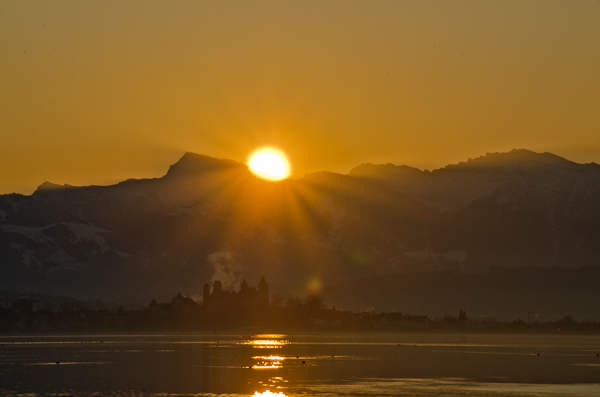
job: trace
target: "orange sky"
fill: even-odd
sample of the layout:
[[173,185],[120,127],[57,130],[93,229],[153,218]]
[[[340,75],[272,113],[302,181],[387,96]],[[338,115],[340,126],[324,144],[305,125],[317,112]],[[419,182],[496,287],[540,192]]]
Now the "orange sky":
[[245,162],[252,149],[265,145],[276,146],[288,153],[295,177],[322,169],[344,173],[362,162],[405,164],[430,169],[492,152],[521,148],[552,152],[578,162],[600,162],[600,1],[365,1],[100,1],[0,1],[0,193],[32,193],[44,180],[75,185],[110,184],[129,178],[159,177],[187,151]]

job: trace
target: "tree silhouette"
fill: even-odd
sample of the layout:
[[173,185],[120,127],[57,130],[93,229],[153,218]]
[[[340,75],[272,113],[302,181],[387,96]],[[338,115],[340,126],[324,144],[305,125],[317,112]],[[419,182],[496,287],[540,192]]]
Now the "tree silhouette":
[[272,307],[279,307],[283,306],[284,300],[284,298],[282,294],[278,292],[272,295],[270,305]]
[[311,294],[306,297],[305,305],[306,304],[307,309],[311,312],[315,312],[323,310],[324,308],[323,298],[322,297],[318,295]]
[[298,308],[302,306],[302,303],[300,298],[296,295],[290,295],[292,294],[288,295],[286,299],[285,306],[291,308]]

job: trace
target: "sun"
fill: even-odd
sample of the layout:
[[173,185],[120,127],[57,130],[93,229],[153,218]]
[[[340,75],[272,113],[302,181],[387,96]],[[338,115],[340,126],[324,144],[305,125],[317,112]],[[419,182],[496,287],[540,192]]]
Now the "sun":
[[264,147],[253,152],[248,159],[248,165],[251,171],[257,176],[264,179],[272,181],[278,181],[287,178],[290,173],[290,166],[285,154],[279,150],[272,148]]

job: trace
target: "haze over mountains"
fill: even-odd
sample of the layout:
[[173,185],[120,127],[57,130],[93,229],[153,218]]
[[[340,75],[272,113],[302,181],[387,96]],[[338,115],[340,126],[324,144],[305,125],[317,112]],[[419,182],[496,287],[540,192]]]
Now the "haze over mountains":
[[[326,172],[308,174],[300,179],[273,183],[256,178],[244,164],[187,152],[162,178],[129,180],[110,186],[75,187],[44,182],[31,197],[15,194],[0,196],[0,288],[88,297],[147,296],[182,292],[199,294],[203,284],[220,278],[226,289],[238,287],[243,278],[253,285],[263,276],[281,292],[325,294],[326,302],[341,308],[409,311],[422,310],[450,310],[458,304],[484,314],[510,316],[522,305],[552,306],[543,310],[567,310],[591,317],[597,312],[595,287],[598,272],[583,268],[600,265],[600,165],[577,164],[549,153],[536,153],[522,149],[504,153],[494,153],[428,172],[405,166],[362,164],[345,175]],[[554,289],[538,287],[527,304],[520,288],[554,275],[566,282]],[[540,268],[536,270],[504,270],[505,287],[497,283],[487,289],[497,302],[486,301],[485,278],[498,279],[498,268]],[[502,308],[497,299],[511,293],[516,303]],[[558,289],[570,297],[555,302]],[[470,280],[479,286],[469,293]],[[448,288],[434,288],[452,280]],[[460,295],[451,286],[460,284]]]

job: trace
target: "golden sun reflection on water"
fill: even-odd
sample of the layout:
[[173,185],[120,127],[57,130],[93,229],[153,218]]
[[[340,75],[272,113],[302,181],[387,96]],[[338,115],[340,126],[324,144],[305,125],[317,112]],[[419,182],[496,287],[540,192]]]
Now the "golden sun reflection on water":
[[256,392],[254,393],[253,397],[259,397],[257,396],[267,397],[271,396],[282,397],[287,397],[284,393],[280,392],[275,393],[271,392],[268,390],[266,390],[266,391],[262,393]]
[[253,364],[252,369],[276,369],[281,367],[280,363],[274,363],[271,365],[254,365]]
[[258,364],[252,366],[253,369],[268,369],[281,368],[283,360],[286,358],[281,356],[275,356],[271,355],[269,356],[256,356],[252,359],[261,360]]
[[[258,348],[281,348],[285,345],[290,343],[289,340],[285,339],[286,335],[278,334],[258,334],[253,336],[240,344],[250,345],[253,349]],[[283,368],[283,363],[286,358],[284,355],[265,354],[253,355],[252,359],[257,361],[251,368],[254,370],[270,370]],[[264,387],[268,387],[282,390],[283,386],[279,384],[288,382],[280,377],[271,377],[267,383],[259,382]],[[289,397],[281,392],[271,392],[267,390],[261,393],[255,392],[254,397],[259,396]]]
[[270,360],[274,360],[281,361],[285,359],[285,357],[279,356],[269,355],[271,356],[256,356],[252,358],[257,359]]
[[251,340],[244,341],[243,344],[251,345],[256,348],[279,348],[290,342],[282,338],[286,335],[276,334],[260,334],[258,335],[254,335]]
[[252,345],[253,347],[260,348],[278,348],[285,344],[287,344],[287,341],[275,340],[269,340],[261,339],[259,340],[253,340],[244,342],[244,344]]
[[259,334],[252,336],[253,338],[266,339],[282,339],[286,337],[286,335],[282,334]]

